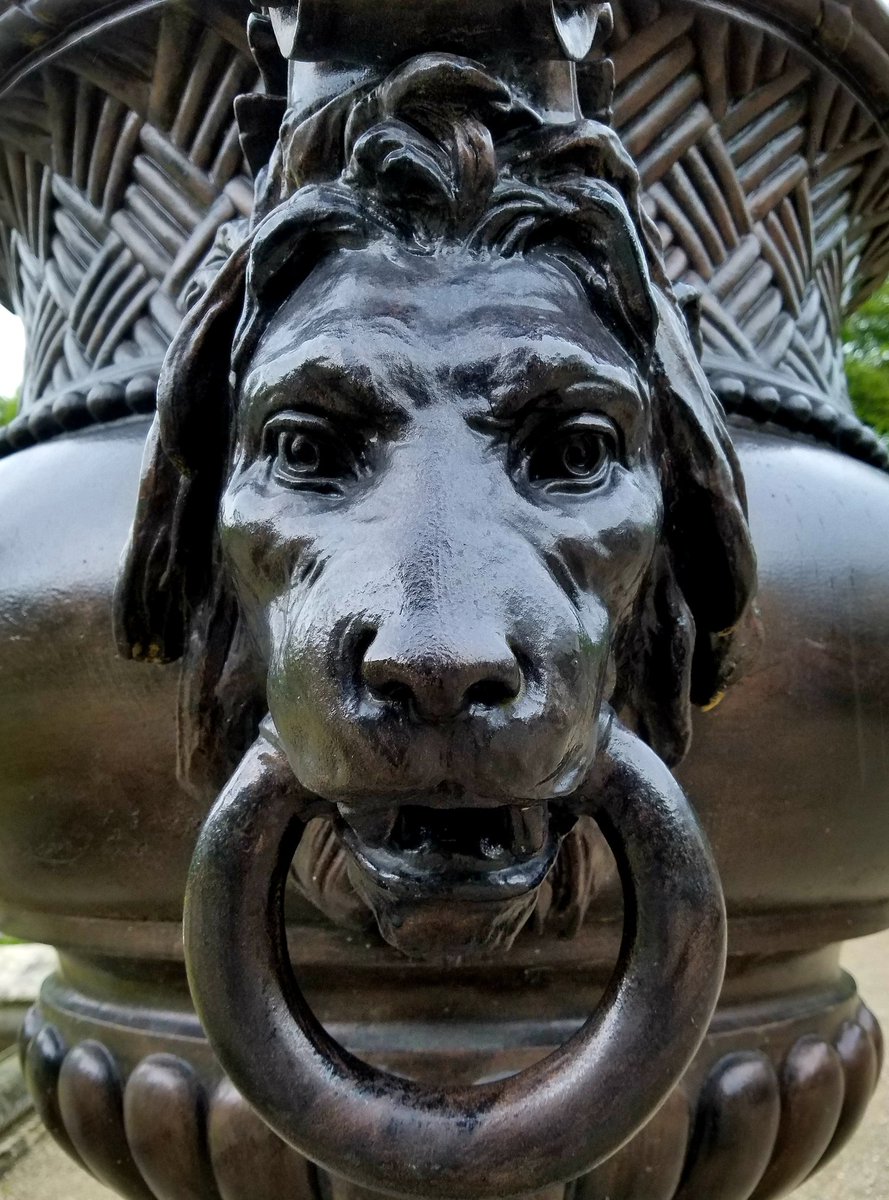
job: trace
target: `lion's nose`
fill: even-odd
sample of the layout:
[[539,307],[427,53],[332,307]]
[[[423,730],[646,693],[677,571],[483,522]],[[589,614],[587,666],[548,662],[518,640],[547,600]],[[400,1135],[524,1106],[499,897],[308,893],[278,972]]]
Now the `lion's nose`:
[[376,636],[365,652],[361,666],[361,675],[369,693],[377,699],[393,703],[421,719],[430,720],[452,719],[469,710],[497,708],[514,701],[521,693],[523,678],[520,663],[505,639],[491,638],[489,644],[474,646],[472,654],[442,647],[431,652],[427,645],[422,652],[412,652],[408,645],[398,645],[398,640],[381,633]]

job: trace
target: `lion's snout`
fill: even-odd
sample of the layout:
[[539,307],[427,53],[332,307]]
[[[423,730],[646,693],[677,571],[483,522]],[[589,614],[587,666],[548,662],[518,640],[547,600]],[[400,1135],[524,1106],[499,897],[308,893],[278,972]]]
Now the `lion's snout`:
[[433,602],[420,588],[405,586],[408,567],[368,551],[340,561],[329,559],[327,569],[305,596],[286,602],[295,618],[276,627],[279,640],[272,657],[269,694],[271,711],[302,785],[333,802],[372,809],[393,804],[468,807],[547,801],[567,794],[589,763],[607,644],[605,638],[585,638],[575,607],[545,571],[506,575],[511,564],[503,557],[492,581],[479,573],[439,588]]

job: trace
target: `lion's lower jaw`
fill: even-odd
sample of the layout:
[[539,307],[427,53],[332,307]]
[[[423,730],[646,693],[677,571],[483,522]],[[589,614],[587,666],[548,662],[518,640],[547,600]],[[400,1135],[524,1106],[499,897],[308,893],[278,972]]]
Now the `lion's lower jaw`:
[[332,821],[317,818],[308,823],[292,867],[291,884],[320,912],[340,928],[365,933],[376,924],[385,940],[411,957],[447,961],[474,956],[490,956],[507,951],[525,926],[571,936],[579,930],[589,906],[600,896],[610,896],[619,890],[614,861],[597,827],[589,818],[581,818],[562,841],[555,865],[541,885],[509,900],[459,902],[452,897],[441,906],[435,925],[427,909],[434,897],[423,902],[381,894],[381,889],[362,873],[345,847]]
[[453,964],[472,958],[481,958],[507,951],[535,912],[539,888],[506,900],[451,900],[443,906],[440,896],[431,894],[413,899],[392,895],[352,864],[349,876],[355,890],[373,914],[380,933],[384,940],[407,957],[429,963]]

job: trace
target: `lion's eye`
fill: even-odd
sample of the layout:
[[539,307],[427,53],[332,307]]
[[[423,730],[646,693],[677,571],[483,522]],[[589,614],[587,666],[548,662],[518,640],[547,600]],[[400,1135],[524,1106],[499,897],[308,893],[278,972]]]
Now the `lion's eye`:
[[605,418],[591,414],[582,414],[540,434],[528,449],[527,466],[529,482],[539,485],[563,485],[570,489],[593,487],[604,481],[610,466],[618,454],[618,435],[612,423]]
[[339,483],[355,476],[357,469],[356,457],[350,445],[339,436],[329,423],[320,418],[307,416],[298,420],[291,418],[278,418],[271,421],[266,429],[266,444],[273,461],[273,469],[276,477],[285,484],[300,485],[327,492],[337,492]]
[[310,436],[302,432],[280,431],[278,438],[278,461],[296,474],[309,477],[319,474],[324,457],[322,447],[318,438]]

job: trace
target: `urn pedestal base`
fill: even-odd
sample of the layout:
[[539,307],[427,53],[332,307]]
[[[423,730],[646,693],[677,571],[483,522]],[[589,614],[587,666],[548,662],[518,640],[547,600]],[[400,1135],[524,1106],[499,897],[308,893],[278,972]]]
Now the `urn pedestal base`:
[[[280,1200],[360,1200],[373,1194],[329,1174],[280,1142],[222,1075],[191,1008],[181,967],[63,957],[61,972],[49,979],[22,1032],[22,1062],[32,1094],[46,1126],[72,1158],[121,1195],[139,1200]],[[582,1179],[535,1194],[536,1200],[760,1200],[787,1194],[832,1157],[856,1129],[876,1086],[882,1057],[882,1033],[850,976],[839,969],[837,946],[803,954],[732,957],[719,1009],[698,1055],[680,1085],[646,1127],[614,1157]],[[338,1040],[364,1059],[397,1074],[450,1085],[487,1080],[524,1068],[567,1039],[595,1002],[609,971],[603,964],[586,971],[537,969],[524,962],[505,975],[486,1012],[472,1002],[483,979],[466,971],[449,1011],[435,1011],[421,970],[383,987],[354,971],[350,1006],[365,989],[368,1020],[343,1020],[350,998],[316,965],[299,968],[313,1005]],[[548,999],[548,1020],[531,1015],[543,992]]]

